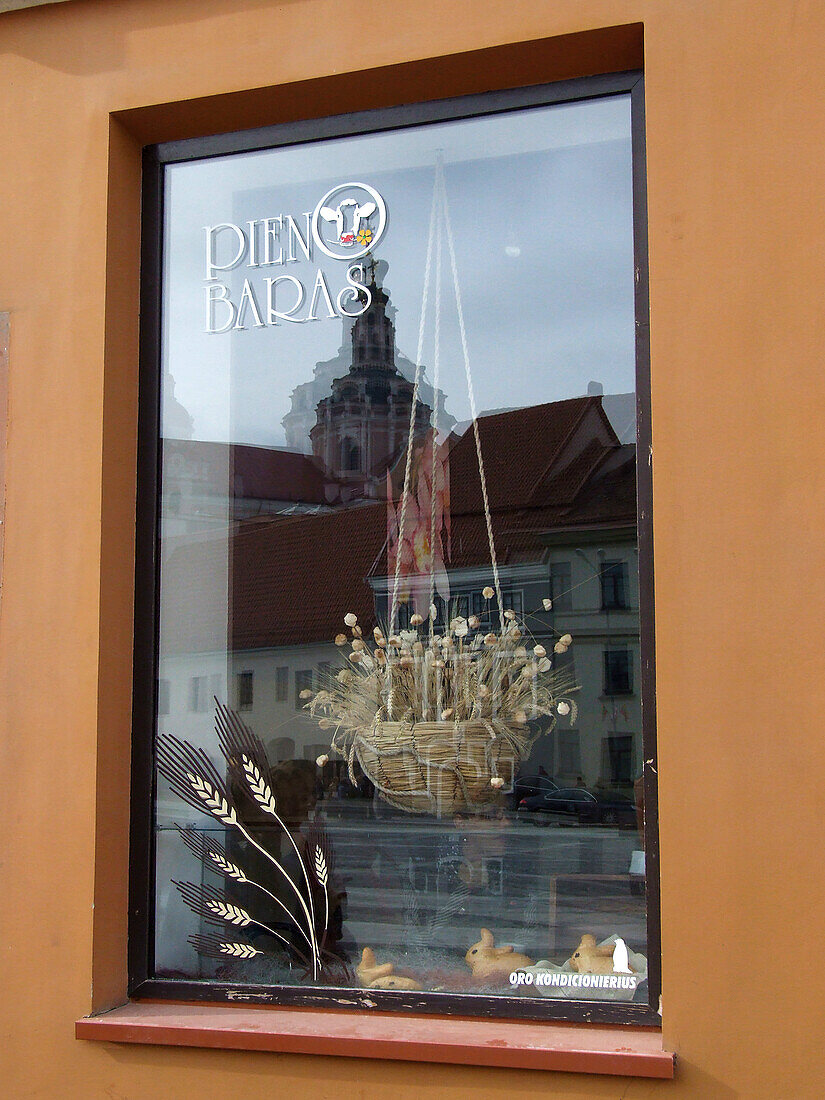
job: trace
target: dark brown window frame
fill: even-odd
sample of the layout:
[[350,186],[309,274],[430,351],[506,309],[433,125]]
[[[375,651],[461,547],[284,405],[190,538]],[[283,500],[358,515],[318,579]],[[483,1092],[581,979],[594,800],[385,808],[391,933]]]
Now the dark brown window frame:
[[456,120],[625,93],[631,96],[636,343],[637,455],[650,455],[649,318],[643,76],[633,71],[351,114],[145,147],[143,162],[143,233],[141,275],[141,337],[136,544],[131,853],[129,924],[129,991],[130,997],[203,1002],[247,1001],[327,1009],[346,1003],[368,1011],[396,1011],[450,1015],[658,1026],[660,988],[659,859],[656,772],[652,526],[652,470],[649,461],[637,463],[641,662],[648,940],[648,1003],[614,1004],[589,1001],[539,1001],[460,994],[424,993],[412,995],[384,991],[276,986],[268,987],[153,977],[152,963],[154,890],[153,813],[155,787],[154,724],[157,705],[158,554],[159,510],[161,275],[164,166],[216,156]]

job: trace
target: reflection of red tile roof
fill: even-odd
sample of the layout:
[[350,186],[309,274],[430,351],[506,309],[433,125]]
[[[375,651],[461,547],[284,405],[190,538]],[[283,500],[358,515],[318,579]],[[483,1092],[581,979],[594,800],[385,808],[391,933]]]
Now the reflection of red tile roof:
[[164,462],[179,456],[195,473],[195,481],[202,480],[214,489],[222,484],[232,486],[234,498],[274,501],[284,501],[322,504],[327,502],[325,488],[329,481],[310,456],[291,451],[246,445],[184,440],[163,440]]
[[[582,397],[483,416],[478,421],[482,455],[492,510],[517,508],[530,505],[542,482],[585,417],[598,418],[600,430],[615,441],[615,436],[601,408],[601,400],[596,397]],[[471,427],[452,446],[450,453],[451,508],[453,515],[475,511],[481,498],[481,490],[474,433]]]
[[335,512],[284,517],[242,526],[233,543],[233,642],[236,649],[276,646],[303,641],[331,641],[335,634],[345,629],[343,620],[348,611],[356,614],[366,633],[375,625],[375,600],[367,579],[382,552],[386,535],[386,507],[381,503],[345,508]]
[[[603,413],[599,398],[583,398],[483,417],[479,423],[492,512],[497,555],[501,564],[541,560],[546,551],[545,533],[583,527],[632,527],[636,516],[635,446],[619,444]],[[238,650],[330,641],[342,628],[344,614],[355,612],[366,633],[375,623],[374,595],[367,578],[386,577],[386,504],[376,501],[314,514],[281,515],[239,523],[231,542],[232,647]],[[176,652],[220,647],[226,612],[225,588],[227,536],[189,545],[172,554],[164,578],[164,608],[167,623],[177,623],[169,643]],[[490,561],[472,428],[454,442],[450,456],[452,554],[446,565],[451,570],[483,565]]]

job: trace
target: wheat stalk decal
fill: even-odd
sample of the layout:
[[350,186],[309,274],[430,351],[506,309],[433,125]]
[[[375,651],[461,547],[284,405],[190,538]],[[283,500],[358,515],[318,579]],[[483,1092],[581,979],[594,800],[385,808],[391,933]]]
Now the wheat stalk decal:
[[243,754],[241,759],[249,788],[255,799],[262,808],[273,817],[278,818],[275,798],[270,787],[263,777],[259,768],[247,755]]
[[216,852],[209,852],[209,858],[223,873],[241,883],[249,883],[250,881],[241,868]]
[[[275,819],[288,838],[297,856],[306,886],[306,899],[297,884],[275,856],[255,838],[238,818],[230,796],[225,778],[220,775],[207,753],[173,736],[159,736],[157,744],[157,766],[173,792],[190,806],[210,814],[226,825],[234,828],[275,867],[295,894],[306,922],[305,927],[274,893],[248,879],[242,868],[227,858],[224,848],[215,842],[195,839],[192,831],[180,831],[194,855],[239,882],[250,883],[267,894],[286,913],[288,920],[297,927],[311,950],[309,963],[300,951],[282,935],[247,914],[250,920],[282,942],[307,963],[315,980],[321,972],[321,954],[316,928],[313,895],[306,863],[290,831],[278,815],[274,795],[265,777],[268,764],[263,746],[253,733],[227,708],[217,703],[217,729],[219,742],[229,771],[241,778],[258,804]],[[196,894],[183,899],[207,920],[223,919],[220,911],[197,895],[197,888],[192,887]],[[232,906],[218,893],[212,900]]]
[[234,925],[245,926],[251,923],[252,919],[248,913],[240,907],[223,901],[208,900],[206,904],[209,910],[217,915],[223,920]]
[[327,872],[326,861],[322,849],[316,846],[315,853],[315,869],[318,880],[321,885],[326,888],[328,879]]
[[228,957],[244,959],[251,959],[257,956],[266,954],[265,952],[245,942],[234,940],[228,941],[215,934],[196,934],[188,937],[188,941],[196,950],[199,954],[216,958],[223,958]]
[[177,827],[179,835],[192,853],[206,865],[211,865],[236,881],[253,887],[262,892],[282,910],[289,921],[294,924],[312,952],[312,943],[306,931],[280,899],[263,885],[247,877],[243,869],[229,859],[223,846],[216,840],[194,829]]
[[194,791],[210,812],[225,824],[232,825],[237,824],[235,812],[224,797],[213,787],[199,776],[187,772],[187,777]]
[[322,943],[324,942],[328,925],[329,913],[328,872],[325,856],[320,846],[315,847],[314,867],[317,879],[324,891],[324,922],[321,934]]
[[221,953],[229,956],[246,959],[252,958],[263,953],[250,945],[234,942],[222,942],[219,946]]
[[227,900],[220,892],[205,884],[198,885],[172,880],[184,901],[196,915],[213,924],[225,922],[237,927],[245,927],[251,924],[255,925],[281,942],[294,951],[305,965],[311,965],[305,956],[279,932],[255,918],[240,906]]

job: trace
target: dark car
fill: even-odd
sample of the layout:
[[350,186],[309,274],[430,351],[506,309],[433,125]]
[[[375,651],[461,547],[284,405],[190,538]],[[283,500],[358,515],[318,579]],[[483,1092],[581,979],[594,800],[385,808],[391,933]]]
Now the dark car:
[[557,784],[548,776],[535,774],[533,775],[521,776],[514,781],[512,794],[513,802],[513,808],[518,809],[522,800],[560,789]]
[[552,822],[574,824],[603,824],[630,827],[636,825],[636,807],[630,800],[608,793],[594,794],[583,788],[566,788],[546,791],[521,799],[518,804],[518,812],[527,815],[537,824],[548,824]]

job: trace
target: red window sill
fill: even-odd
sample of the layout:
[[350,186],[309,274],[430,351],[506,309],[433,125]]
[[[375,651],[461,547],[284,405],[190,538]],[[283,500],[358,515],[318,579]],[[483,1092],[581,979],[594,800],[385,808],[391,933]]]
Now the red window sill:
[[300,1053],[470,1065],[521,1068],[659,1078],[674,1077],[674,1055],[663,1051],[660,1032],[652,1029],[436,1017],[269,1007],[132,1003],[97,1016],[76,1021],[77,1039],[208,1048]]

